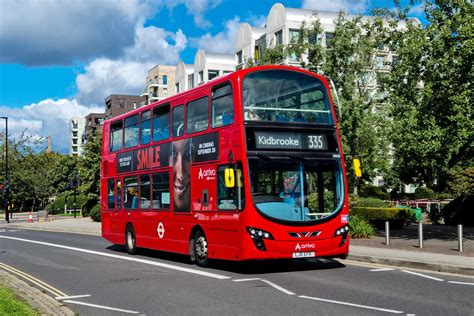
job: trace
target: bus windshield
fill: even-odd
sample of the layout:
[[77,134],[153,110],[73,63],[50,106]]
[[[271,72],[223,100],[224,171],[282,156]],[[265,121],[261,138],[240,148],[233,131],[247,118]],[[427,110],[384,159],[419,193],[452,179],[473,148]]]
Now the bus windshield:
[[289,162],[280,162],[259,158],[249,158],[250,177],[253,202],[257,209],[265,215],[274,219],[293,222],[319,221],[337,212],[342,206],[344,192],[343,187],[343,174],[340,161],[314,162],[293,161]]
[[244,118],[247,121],[295,122],[293,123],[334,124],[332,113],[327,90],[323,84],[318,78],[298,72],[285,70],[266,70],[248,74],[243,81],[243,96]]

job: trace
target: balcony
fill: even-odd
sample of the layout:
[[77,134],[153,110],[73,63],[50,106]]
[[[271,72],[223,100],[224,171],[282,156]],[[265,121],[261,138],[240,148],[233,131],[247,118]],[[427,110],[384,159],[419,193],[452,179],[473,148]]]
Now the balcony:
[[169,85],[160,83],[159,82],[158,80],[150,80],[148,84],[148,88],[161,87],[166,87]]
[[140,93],[140,97],[146,97],[148,93],[145,89],[144,93],[143,91],[141,95]]

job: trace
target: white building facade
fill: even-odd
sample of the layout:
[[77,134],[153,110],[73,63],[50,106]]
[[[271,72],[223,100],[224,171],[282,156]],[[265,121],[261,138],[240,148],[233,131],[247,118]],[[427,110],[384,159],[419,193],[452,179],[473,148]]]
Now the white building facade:
[[71,138],[70,147],[70,155],[75,156],[81,156],[82,154],[82,149],[83,145],[82,140],[85,129],[85,118],[72,118],[69,123],[70,123],[70,140]]
[[176,68],[175,79],[175,89],[176,93],[179,93],[190,89],[194,87],[194,65],[189,64],[185,64],[185,63],[181,61],[177,64]]
[[204,50],[199,50],[196,54],[194,62],[194,87],[207,82],[215,78],[234,72],[236,68],[236,62],[234,54],[222,54],[205,52]]

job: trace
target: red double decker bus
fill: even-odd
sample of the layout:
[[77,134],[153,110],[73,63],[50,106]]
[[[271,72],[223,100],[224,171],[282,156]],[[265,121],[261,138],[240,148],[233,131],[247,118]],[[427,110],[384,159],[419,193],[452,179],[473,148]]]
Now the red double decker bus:
[[209,259],[243,260],[279,258],[346,257],[349,248],[348,197],[343,156],[334,108],[326,79],[309,71],[285,66],[263,66],[238,71],[195,88],[104,122],[103,137],[101,182],[102,236],[113,243],[125,245],[128,252],[133,254],[139,247],[186,254],[200,266],[206,266]]

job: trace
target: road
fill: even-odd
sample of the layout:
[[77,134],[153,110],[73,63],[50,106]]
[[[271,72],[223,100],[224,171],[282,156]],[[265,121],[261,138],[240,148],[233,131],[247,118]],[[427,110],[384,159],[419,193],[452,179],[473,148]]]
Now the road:
[[381,315],[385,314],[454,315],[473,315],[474,305],[474,278],[395,268],[356,265],[346,261],[320,260],[250,262],[243,264],[227,262],[213,262],[211,268],[203,269],[187,263],[187,257],[142,249],[138,255],[130,256],[120,247],[111,245],[100,237],[65,233],[4,229],[0,229],[0,262],[27,273],[59,290],[68,296],[77,296],[64,301],[69,308],[81,315],[112,315],[134,313],[150,315],[177,314],[181,315],[200,314],[253,315],[262,314],[285,315]]

